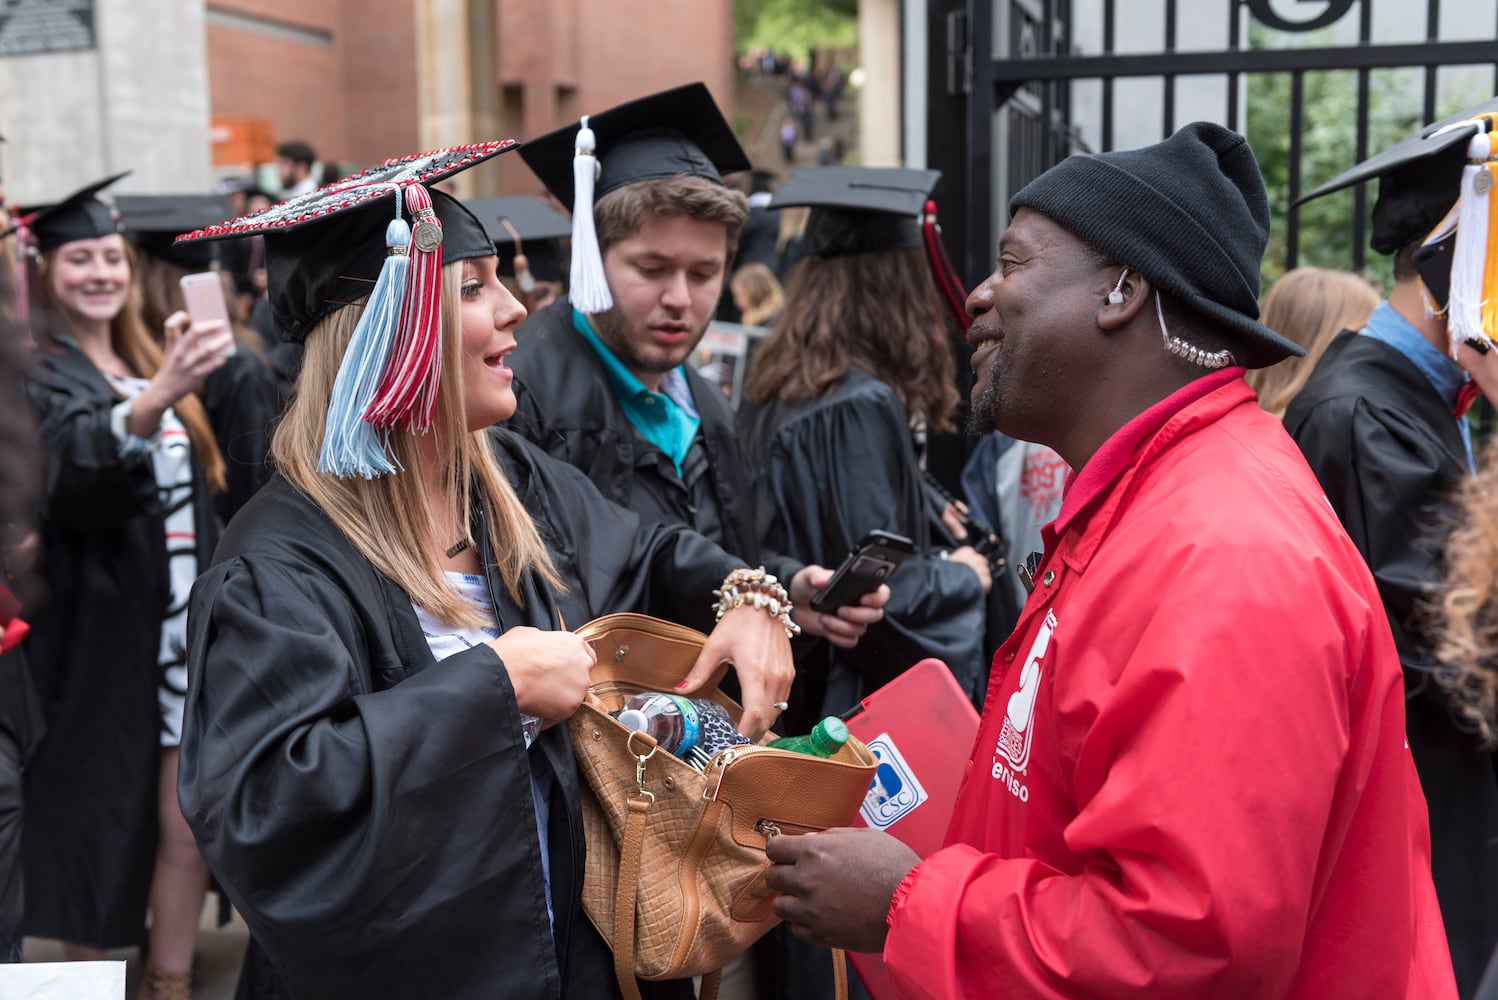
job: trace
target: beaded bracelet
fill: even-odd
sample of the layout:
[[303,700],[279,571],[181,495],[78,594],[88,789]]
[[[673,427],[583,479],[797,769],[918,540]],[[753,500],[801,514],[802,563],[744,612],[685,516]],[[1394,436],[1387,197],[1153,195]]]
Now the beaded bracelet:
[[802,630],[790,617],[793,605],[785,588],[761,566],[753,569],[741,568],[732,570],[713,594],[719,599],[712,606],[715,613],[715,621],[720,621],[728,611],[747,604],[765,611],[779,621],[788,637],[798,636]]

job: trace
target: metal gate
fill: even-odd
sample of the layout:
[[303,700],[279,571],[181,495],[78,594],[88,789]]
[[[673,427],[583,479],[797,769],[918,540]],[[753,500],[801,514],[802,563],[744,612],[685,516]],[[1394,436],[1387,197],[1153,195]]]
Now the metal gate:
[[[933,0],[927,5],[928,69],[927,165],[943,171],[943,229],[949,252],[969,288],[991,270],[998,237],[1007,221],[1010,194],[1069,153],[1127,148],[1159,140],[1196,117],[1216,120],[1248,135],[1254,145],[1285,143],[1276,222],[1283,247],[1275,266],[1294,267],[1302,258],[1301,211],[1291,206],[1298,196],[1417,125],[1498,93],[1498,4],[1491,0],[1179,0]],[[1304,135],[1317,104],[1307,96],[1326,72],[1345,80],[1353,120],[1346,148],[1322,149]],[[1267,137],[1245,128],[1255,79],[1285,90],[1283,109],[1277,92],[1264,113],[1283,114],[1284,128]],[[1350,197],[1349,267],[1364,269],[1368,194],[1361,186]],[[1370,135],[1381,109],[1396,103],[1403,111],[1385,135]],[[1454,107],[1441,106],[1444,91],[1473,90]],[[1395,87],[1374,87],[1386,70],[1404,74]],[[1139,82],[1158,91],[1152,101]],[[1318,170],[1307,169],[1313,152]]]

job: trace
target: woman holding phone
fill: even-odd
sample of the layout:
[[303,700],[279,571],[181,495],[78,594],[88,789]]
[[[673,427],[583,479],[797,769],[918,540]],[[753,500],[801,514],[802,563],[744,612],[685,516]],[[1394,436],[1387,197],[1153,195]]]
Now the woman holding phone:
[[174,245],[175,235],[208,226],[233,214],[230,199],[217,195],[119,195],[115,200],[124,233],[136,252],[135,274],[141,293],[141,308],[146,327],[160,341],[170,315],[184,311],[195,321],[219,319],[233,331],[232,351],[222,365],[208,375],[197,394],[207,412],[225,468],[225,490],[214,494],[213,502],[221,520],[225,525],[269,477],[268,454],[270,435],[279,409],[276,382],[266,362],[263,337],[235,318],[223,287],[228,273],[219,270],[219,243]]
[[809,563],[838,565],[873,531],[904,536],[895,542],[872,538],[838,576],[856,576],[858,560],[873,567],[864,586],[876,585],[882,569],[892,592],[883,615],[855,649],[819,648],[799,658],[798,683],[806,688],[790,699],[795,717],[782,720],[787,732],[803,732],[824,715],[841,713],[923,657],[940,657],[970,696],[980,696],[984,595],[991,585],[987,559],[952,536],[942,522],[944,502],[924,480],[918,444],[927,430],[949,429],[957,401],[953,365],[944,337],[937,287],[926,257],[920,214],[937,175],[934,171],[833,167],[797,170],[781,187],[771,206],[812,206],[803,238],[803,258],[790,278],[785,307],[752,363],[738,420],[740,440],[758,488],[755,511],[762,551]]
[[38,520],[41,546],[39,573],[51,600],[35,612],[26,651],[43,704],[46,733],[28,769],[23,845],[29,935],[61,939],[69,959],[102,959],[104,949],[139,944],[150,897],[150,961],[139,997],[185,997],[207,874],[176,803],[175,784],[185,682],[186,604],[191,583],[207,564],[220,529],[209,497],[224,487],[224,465],[196,389],[222,363],[233,336],[223,323],[192,323],[182,311],[167,318],[160,347],[141,317],[132,250],[118,231],[113,211],[95,196],[113,177],[17,220],[31,271],[30,320],[37,347],[26,391],[35,409],[48,462]]

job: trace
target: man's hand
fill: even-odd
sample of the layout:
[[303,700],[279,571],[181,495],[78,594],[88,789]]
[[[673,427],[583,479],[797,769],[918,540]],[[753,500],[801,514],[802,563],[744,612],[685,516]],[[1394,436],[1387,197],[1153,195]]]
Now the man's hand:
[[882,953],[887,933],[886,919],[895,889],[920,859],[907,845],[887,834],[869,829],[835,829],[816,834],[772,836],[765,849],[772,864],[767,873],[768,885],[782,894],[773,903],[775,914],[789,923],[795,936],[810,943],[860,952]]
[[794,608],[791,618],[807,634],[824,638],[833,645],[842,648],[854,648],[870,625],[884,618],[883,608],[892,593],[887,585],[881,585],[874,591],[862,597],[859,605],[840,608],[836,614],[823,614],[810,607],[810,598],[830,581],[834,571],[817,565],[806,565],[792,577],[789,589]]

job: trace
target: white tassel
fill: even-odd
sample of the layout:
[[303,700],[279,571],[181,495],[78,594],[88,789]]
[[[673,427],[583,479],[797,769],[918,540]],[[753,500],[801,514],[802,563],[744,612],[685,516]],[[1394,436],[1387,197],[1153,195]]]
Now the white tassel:
[[1472,339],[1486,340],[1482,319],[1484,299],[1483,285],[1487,264],[1488,229],[1491,176],[1486,165],[1490,152],[1490,141],[1487,133],[1479,132],[1469,143],[1468,158],[1480,162],[1463,167],[1459,201],[1455,248],[1453,254],[1448,315],[1448,326],[1453,359],[1461,342]]
[[570,281],[568,297],[572,306],[587,315],[603,313],[612,308],[612,298],[605,278],[594,218],[594,189],[598,168],[595,154],[596,142],[594,134],[588,125],[588,116],[583,116],[575,142],[574,175],[575,194],[572,217],[572,239]]

